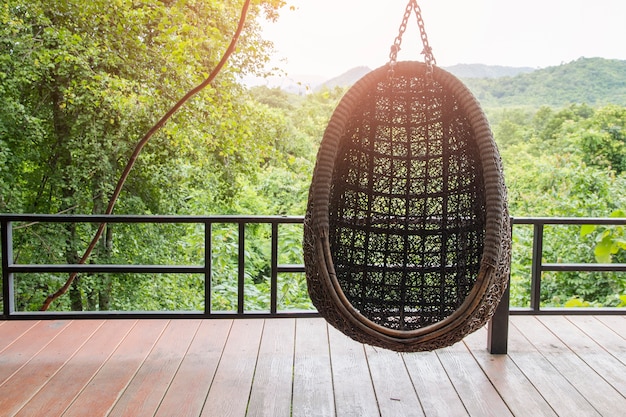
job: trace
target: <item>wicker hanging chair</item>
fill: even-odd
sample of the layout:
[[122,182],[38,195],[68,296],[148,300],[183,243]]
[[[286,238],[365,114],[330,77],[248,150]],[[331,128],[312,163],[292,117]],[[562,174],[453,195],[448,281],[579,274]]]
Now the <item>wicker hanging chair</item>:
[[418,62],[398,62],[390,69],[389,64],[367,74],[346,93],[333,114],[322,139],[310,191],[305,227],[305,263],[309,293],[318,311],[333,326],[358,341],[399,351],[431,350],[453,344],[484,325],[493,314],[506,287],[510,258],[510,228],[506,205],[506,194],[499,155],[487,121],[475,98],[459,80],[444,70]]
[[510,260],[510,227],[500,158],[487,121],[477,101],[461,81],[443,69],[420,62],[393,62],[369,73],[348,90],[333,113],[322,139],[310,189],[304,233],[305,266],[310,297],[320,313],[330,324],[357,341],[397,351],[423,351],[449,346],[481,327],[491,318],[507,285]]

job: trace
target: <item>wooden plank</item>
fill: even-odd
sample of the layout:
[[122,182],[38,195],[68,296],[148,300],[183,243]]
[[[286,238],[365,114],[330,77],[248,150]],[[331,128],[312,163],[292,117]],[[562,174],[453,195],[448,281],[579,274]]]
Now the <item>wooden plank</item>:
[[175,320],[170,322],[130,383],[109,414],[110,417],[127,416],[154,415],[160,403],[183,359],[200,324],[199,320]]
[[199,416],[210,388],[232,325],[233,320],[203,320],[193,340],[185,357],[161,403],[156,414],[157,417],[186,417]]
[[85,387],[63,415],[64,417],[105,416],[115,403],[141,365],[168,324],[168,320],[157,319],[155,320],[139,320],[98,372]]
[[26,405],[16,416],[27,417],[27,416],[60,415],[68,407],[78,394],[106,361],[122,340],[135,324],[137,320],[106,320],[93,336],[89,338],[76,354],[70,359]]
[[[590,329],[585,330],[595,339],[597,337],[603,347],[624,364],[626,364],[626,318],[619,316],[596,316],[596,319],[603,325],[597,327],[594,332]],[[612,330],[609,332],[605,332],[605,328]]]
[[4,324],[0,328],[0,355],[2,355],[2,352],[9,346],[14,343],[23,335],[30,330],[33,326],[37,325],[38,321],[22,321],[16,320],[14,321],[4,321],[0,322],[0,323]]
[[[560,330],[557,335],[562,340],[583,360],[599,374],[620,393],[626,393],[626,362],[619,360],[620,355],[626,360],[626,343],[615,333],[594,317],[588,316],[570,316],[566,318],[573,327],[567,326],[564,332]],[[622,351],[623,355],[615,352],[615,342],[625,344]]]
[[562,375],[552,362],[548,360],[538,346],[531,342],[550,332],[534,317],[528,316],[511,316],[509,355],[526,376],[540,392],[553,409],[561,416],[582,415],[591,417],[600,415],[597,411],[566,377]]
[[207,417],[234,417],[245,416],[257,358],[263,326],[263,320],[251,319],[239,319],[234,321],[221,359],[216,372],[214,380],[209,392],[201,415]]
[[28,362],[0,385],[0,410],[7,415],[13,415],[21,408],[49,381],[102,324],[101,321],[88,320],[90,321],[75,321],[64,327],[63,331],[41,350]]
[[405,365],[401,354],[384,349],[366,346],[366,352],[372,379],[378,401],[381,417],[390,417],[401,416],[412,417],[425,416]]
[[351,339],[331,326],[328,326],[335,402],[337,416],[346,417],[376,417],[380,416],[376,397],[370,375],[366,356],[363,344],[357,342]]
[[513,416],[503,399],[495,389],[472,355],[461,341],[451,346],[437,350],[436,353],[450,379],[461,399],[468,413],[472,416],[479,416],[484,417],[491,416],[496,417]]
[[292,377],[294,357],[295,323],[295,319],[271,319],[265,321],[263,332],[247,413],[247,417],[261,417],[290,416],[292,391]]
[[415,353],[407,353],[403,355],[406,366],[426,416],[431,417],[443,417],[454,416],[456,417],[469,416],[460,398],[435,352],[417,352]]
[[314,319],[297,319],[296,324],[296,333],[294,367],[293,398],[292,417],[326,417],[335,415],[333,387],[329,348],[327,324],[323,319],[316,318]]
[[[580,351],[593,349],[597,344],[574,326],[564,316],[538,316],[538,320],[551,331],[541,333],[541,337],[535,336],[532,341],[538,348],[559,371],[565,377],[571,382],[602,416],[623,416],[626,405],[626,398],[598,373],[599,369],[593,369],[581,358],[581,354],[571,350],[576,348]],[[599,358],[603,363],[602,368],[610,367],[609,355],[603,358]],[[566,345],[569,340],[573,344],[570,346]],[[622,366],[622,370],[626,372],[626,367]]]
[[484,348],[484,341],[488,331],[484,328],[467,336],[464,340],[465,345],[469,348],[472,354],[509,408],[515,417],[534,417],[538,416],[547,417],[557,415],[533,384],[517,366],[513,360],[507,355],[493,355]]
[[626,339],[626,313],[620,315],[606,315],[594,316],[599,320],[608,327],[610,328],[617,334],[624,339]]
[[0,354],[0,383],[6,380],[23,366],[34,356],[53,340],[57,335],[61,333],[66,326],[69,325],[70,321],[43,321],[37,323],[25,332],[16,340],[8,345]]

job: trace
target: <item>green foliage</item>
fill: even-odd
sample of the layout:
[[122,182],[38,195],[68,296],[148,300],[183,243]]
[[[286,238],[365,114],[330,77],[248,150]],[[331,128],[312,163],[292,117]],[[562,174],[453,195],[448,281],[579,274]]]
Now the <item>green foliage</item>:
[[531,106],[536,108],[542,106],[549,106],[559,108],[575,103],[586,103],[593,106],[600,106],[610,104],[626,106],[626,85],[623,81],[626,74],[626,61],[595,58],[581,58],[575,61],[557,66],[541,69],[511,77],[487,78],[464,78],[464,81],[480,101],[483,106],[490,107]]
[[[493,115],[495,140],[500,144],[509,194],[509,205],[512,216],[549,217],[621,217],[625,214],[619,209],[626,206],[624,193],[626,177],[620,167],[623,156],[623,108],[612,105],[596,108],[577,104],[558,110],[542,107],[533,116],[524,110],[503,110]],[[623,260],[623,230],[622,226],[604,227],[589,225],[578,229],[570,227],[549,227],[544,232],[544,261],[556,263],[609,262],[616,257]],[[560,273],[544,272],[542,279],[542,293],[541,302],[545,305],[579,305],[610,306],[621,305],[620,296],[626,293],[626,279],[620,273]],[[529,306],[531,229],[516,226],[513,243],[512,286],[511,298],[514,305]]]
[[[0,5],[0,212],[101,213],[138,139],[177,99],[207,76],[230,41],[242,2],[230,0],[204,2],[147,0],[140,2],[62,0],[52,9],[46,1],[7,0]],[[237,82],[247,73],[258,73],[268,59],[269,43],[263,39],[257,17],[275,18],[281,0],[256,0],[237,52],[213,84],[189,102],[152,140],[140,155],[116,206],[116,213],[151,214],[304,214],[316,152],[329,118],[345,90],[337,87],[299,96],[260,86],[247,90]],[[624,62],[582,59],[572,63],[509,78],[467,81],[487,110],[503,159],[512,216],[622,216],[626,201],[626,94],[623,90]],[[204,277],[195,275],[95,274],[80,276],[67,295],[52,305],[57,310],[203,310]],[[205,231],[198,225],[135,225],[111,224],[93,255],[92,262],[116,264],[203,264]],[[626,262],[624,227],[547,227],[544,242],[545,262]],[[625,306],[626,280],[619,273],[543,273],[542,305],[589,306]],[[15,235],[16,259],[24,263],[75,263],[94,233],[95,225],[21,225]],[[236,225],[226,224],[212,226],[212,310],[237,311],[239,232]],[[269,310],[270,230],[264,225],[246,226],[244,309],[256,311]],[[513,305],[529,305],[532,227],[514,227],[511,299]],[[37,310],[44,298],[65,283],[66,275],[21,274],[16,277],[17,310]],[[304,274],[281,274],[278,278],[278,309],[311,309]],[[302,264],[302,229],[298,225],[280,227],[280,264]]]
[[[626,248],[626,236],[625,227],[621,225],[600,227],[595,225],[586,225],[581,228],[580,236],[595,235],[595,244],[594,253],[596,261],[600,263],[611,263],[615,257],[619,257],[621,262],[626,258],[625,254]],[[612,212],[609,217],[614,218],[626,218],[626,211],[619,209]]]
[[[176,100],[206,77],[228,45],[240,12],[241,2],[229,0],[197,3],[184,0],[169,2],[150,0],[140,2],[63,0],[52,7],[45,1],[7,0],[0,8],[0,212],[102,213],[136,143]],[[283,0],[254,1],[236,53],[217,79],[176,114],[143,151],[129,177],[115,211],[119,213],[226,213],[235,211],[240,189],[236,184],[255,183],[270,161],[276,160],[275,132],[283,130],[282,120],[266,108],[258,108],[235,81],[244,74],[257,72],[266,61],[270,44],[262,39],[257,17],[262,13],[273,20]],[[157,288],[169,288],[176,294],[176,277],[160,277],[155,288],[156,277],[82,277],[71,287],[69,299],[54,307],[63,309],[122,308],[162,308],[158,301],[143,305],[141,299],[169,299]],[[187,261],[179,248],[161,249],[184,238],[173,230],[157,232],[142,229],[137,236],[120,227],[104,236],[92,261],[110,263],[125,258],[134,262],[163,263]],[[25,233],[18,253],[25,263],[38,258],[36,243],[56,248],[49,261],[59,263],[76,262],[93,232],[64,225],[54,234]],[[18,279],[25,295],[32,287],[39,288],[34,301],[25,301],[19,308],[34,309],[39,300],[59,287],[65,277],[46,276],[35,279],[27,276]],[[285,170],[295,167],[301,172],[305,167],[295,149],[293,158],[282,163]],[[183,293],[174,297],[183,306],[198,308],[195,298]],[[196,277],[180,288],[199,288]],[[120,294],[120,282],[133,283]]]

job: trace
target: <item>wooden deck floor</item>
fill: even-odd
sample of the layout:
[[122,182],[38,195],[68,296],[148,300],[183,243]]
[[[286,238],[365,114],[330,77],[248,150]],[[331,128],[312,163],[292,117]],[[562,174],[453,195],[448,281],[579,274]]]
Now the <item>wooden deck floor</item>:
[[626,407],[626,316],[512,316],[508,355],[490,355],[486,350],[486,331],[481,330],[452,347],[426,353],[400,354],[355,343],[328,326],[322,319],[162,320],[0,321],[0,416],[210,416],[215,417],[238,416],[356,416],[446,416],[530,416],[624,416]]

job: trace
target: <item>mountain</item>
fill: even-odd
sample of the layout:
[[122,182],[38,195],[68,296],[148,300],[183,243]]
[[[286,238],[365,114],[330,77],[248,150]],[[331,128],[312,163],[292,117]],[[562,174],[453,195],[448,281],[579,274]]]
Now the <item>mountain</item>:
[[489,78],[512,77],[520,74],[533,72],[536,69],[529,67],[515,67],[499,66],[479,64],[459,64],[447,67],[441,67],[459,78]]
[[336,87],[348,87],[352,85],[361,78],[369,72],[371,72],[371,68],[364,66],[359,66],[352,69],[338,76],[324,82],[316,87],[315,90],[318,91],[325,88],[332,89]]
[[[541,68],[492,66],[480,64],[460,64],[444,68],[458,77],[466,84],[478,99],[483,107],[518,106],[526,106],[537,107],[545,105],[555,107],[562,107],[574,103],[585,103],[593,106],[597,105],[614,104],[626,106],[626,61],[597,58],[581,58],[574,61],[556,66]],[[288,78],[264,79],[263,84],[270,87],[278,87],[287,92],[302,95],[325,88],[349,87],[372,69],[364,66],[359,66],[326,81],[315,76],[292,76]]]
[[301,74],[293,74],[288,76],[279,76],[257,77],[251,76],[243,78],[241,81],[248,87],[264,86],[270,88],[278,88],[289,93],[299,95],[304,95],[313,91],[318,86],[324,83],[325,77],[317,75]]
[[[529,106],[538,107],[544,105],[556,107],[566,106],[573,103],[585,103],[591,105],[617,104],[626,106],[626,61],[597,58],[581,58],[574,61],[556,66],[539,69],[533,69],[529,67],[514,67],[492,66],[480,64],[460,64],[444,68],[461,79],[475,95],[483,106],[497,107],[502,106]],[[314,91],[322,88],[349,87],[371,70],[366,67],[356,67],[315,87]]]
[[560,107],[575,103],[582,103],[593,105],[615,104],[626,106],[626,61],[597,58],[581,58],[569,63],[541,69],[511,77],[504,77],[492,79],[482,78],[461,78],[479,100],[483,106],[540,106],[544,105]]
[[[459,64],[442,68],[450,72],[460,78],[496,78],[513,76],[534,71],[534,69],[529,67],[517,67],[495,66],[480,64]],[[348,87],[352,85],[371,70],[368,66],[358,66],[338,76],[328,80],[314,87],[315,92],[328,87],[330,89],[337,87]]]

